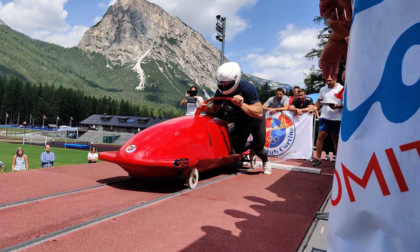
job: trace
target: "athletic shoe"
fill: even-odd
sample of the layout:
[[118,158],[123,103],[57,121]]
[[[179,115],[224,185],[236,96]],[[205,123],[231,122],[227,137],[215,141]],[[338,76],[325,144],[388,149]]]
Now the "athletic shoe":
[[328,155],[322,160],[326,161],[330,161],[330,157]]
[[320,167],[321,165],[321,161],[317,159],[316,159],[312,162],[312,166],[315,167]]
[[263,167],[264,173],[265,175],[269,175],[273,173],[272,172],[271,165],[269,161],[268,161],[264,163],[263,162]]

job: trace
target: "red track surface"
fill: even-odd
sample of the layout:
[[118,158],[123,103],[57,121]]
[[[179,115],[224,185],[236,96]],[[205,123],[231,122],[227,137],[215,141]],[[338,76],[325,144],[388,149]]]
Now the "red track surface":
[[[132,211],[58,236],[26,249],[32,251],[215,251],[295,251],[301,242],[316,213],[330,189],[332,181],[332,168],[324,167],[322,175],[274,170],[272,176],[266,176],[258,171],[227,178],[226,172],[230,169],[216,171],[206,176],[201,180],[201,184],[220,178],[226,177],[226,179],[209,185]],[[70,227],[179,191],[183,188],[178,180],[153,181],[130,181],[123,182],[57,197],[0,209],[0,249],[5,248]],[[83,188],[126,178],[126,173],[120,168],[109,163],[96,163],[98,164],[61,167],[0,175],[0,187],[3,191],[0,204],[23,200],[79,188]],[[323,166],[332,166],[333,162],[323,162]]]

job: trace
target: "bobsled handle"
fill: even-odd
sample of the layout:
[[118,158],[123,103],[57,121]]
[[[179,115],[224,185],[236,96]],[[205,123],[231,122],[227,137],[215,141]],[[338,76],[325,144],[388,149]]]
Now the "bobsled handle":
[[[211,101],[218,100],[225,100],[229,101],[232,100],[232,97],[215,97],[210,99],[209,99],[203,102],[205,104],[206,104]],[[198,117],[200,114],[202,110],[201,108],[197,108],[196,112],[195,113],[195,117]]]

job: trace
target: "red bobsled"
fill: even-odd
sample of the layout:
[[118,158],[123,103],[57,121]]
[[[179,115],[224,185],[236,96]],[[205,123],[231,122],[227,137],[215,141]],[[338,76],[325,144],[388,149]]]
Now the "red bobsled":
[[[187,177],[187,185],[191,188],[195,188],[198,182],[198,173],[218,167],[237,162],[242,159],[242,154],[233,154],[228,131],[228,127],[225,121],[207,115],[201,116],[199,108],[194,116],[185,116],[173,119],[157,124],[138,133],[124,144],[119,151],[109,152],[100,152],[99,159],[117,164],[125,170],[133,177],[166,177],[183,176]],[[204,102],[206,103],[215,99],[228,99],[226,98],[214,98]]]

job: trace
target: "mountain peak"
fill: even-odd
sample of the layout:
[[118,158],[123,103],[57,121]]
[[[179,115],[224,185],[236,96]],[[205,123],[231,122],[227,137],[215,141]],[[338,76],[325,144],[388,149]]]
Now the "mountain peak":
[[[118,0],[114,5],[110,6],[101,21],[87,31],[79,43],[78,47],[84,50],[97,52],[106,56],[110,61],[123,65],[130,64],[139,76],[139,84],[136,89],[142,90],[153,82],[148,77],[159,75],[163,76],[168,85],[175,85],[170,81],[177,79],[190,85],[198,85],[203,88],[208,88],[214,92],[217,88],[214,76],[220,61],[220,50],[204,39],[202,35],[184,23],[177,17],[170,15],[160,7],[145,0]],[[185,95],[185,90],[176,90],[176,92]]]

